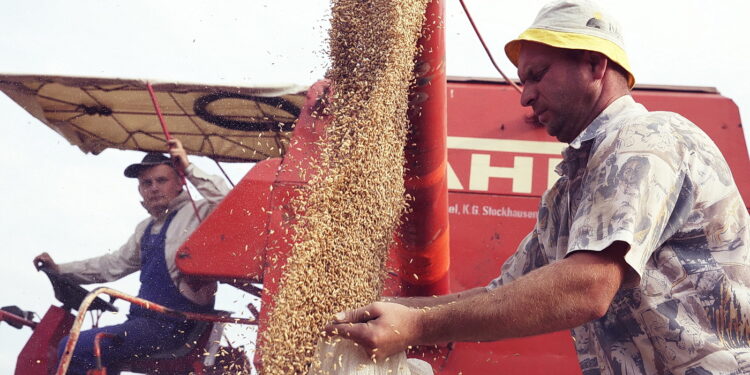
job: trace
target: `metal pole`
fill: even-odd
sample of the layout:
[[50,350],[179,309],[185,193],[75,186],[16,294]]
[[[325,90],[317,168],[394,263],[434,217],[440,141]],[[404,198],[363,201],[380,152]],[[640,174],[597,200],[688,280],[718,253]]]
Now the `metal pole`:
[[[159,104],[152,86],[150,82],[147,82],[146,85],[153,105],[162,128],[165,139],[167,142],[172,139],[171,135],[168,129]],[[199,222],[202,222],[197,206],[190,193],[184,171],[178,166],[174,169],[176,169],[181,179],[183,185],[192,205],[195,215]]]
[[401,295],[412,296],[445,294],[450,292],[448,269],[450,264],[448,213],[448,198],[446,172],[447,168],[447,99],[446,94],[447,82],[445,66],[445,38],[444,5],[442,0],[434,0],[428,5],[419,45],[422,50],[415,63],[416,84],[411,93],[409,117],[411,128],[405,149],[406,165],[405,185],[407,194],[414,198],[410,203],[411,211],[405,215],[397,242],[397,251],[402,289]]

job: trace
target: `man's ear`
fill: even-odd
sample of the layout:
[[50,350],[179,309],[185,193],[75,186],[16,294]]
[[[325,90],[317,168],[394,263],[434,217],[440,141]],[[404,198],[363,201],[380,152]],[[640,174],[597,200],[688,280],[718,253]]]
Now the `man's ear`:
[[593,78],[596,79],[603,79],[607,68],[608,62],[608,58],[602,54],[598,52],[588,51],[584,51],[583,57],[585,62],[589,68]]

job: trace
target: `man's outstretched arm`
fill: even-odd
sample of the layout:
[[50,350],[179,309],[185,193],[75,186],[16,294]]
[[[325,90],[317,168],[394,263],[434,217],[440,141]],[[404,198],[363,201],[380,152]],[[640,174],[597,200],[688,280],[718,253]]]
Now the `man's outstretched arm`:
[[441,295],[425,297],[383,297],[382,302],[396,303],[405,306],[413,308],[420,308],[433,307],[450,303],[457,301],[461,299],[466,299],[480,294],[487,293],[487,289],[484,287],[478,287],[463,291],[446,295]]
[[337,315],[335,322],[327,327],[328,332],[352,339],[378,358],[384,358],[401,351],[411,345],[434,344],[452,341],[494,341],[507,338],[528,336],[572,328],[604,315],[629,270],[623,258],[628,245],[618,241],[601,252],[576,252],[562,260],[536,270],[494,290],[430,308],[416,309],[396,304],[378,302],[359,309]]

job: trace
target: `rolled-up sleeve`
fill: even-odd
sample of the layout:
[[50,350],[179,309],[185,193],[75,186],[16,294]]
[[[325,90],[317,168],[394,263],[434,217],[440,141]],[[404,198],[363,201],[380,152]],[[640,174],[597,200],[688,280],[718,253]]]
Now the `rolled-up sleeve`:
[[643,131],[648,126],[631,126],[616,136],[611,136],[593,153],[581,190],[580,201],[571,225],[567,254],[580,250],[602,251],[616,241],[623,241],[631,247],[624,259],[639,277],[643,275],[648,259],[669,233],[674,224],[682,221],[689,211],[692,189],[682,168],[683,158],[677,141],[669,135],[649,134],[645,136],[636,132]]

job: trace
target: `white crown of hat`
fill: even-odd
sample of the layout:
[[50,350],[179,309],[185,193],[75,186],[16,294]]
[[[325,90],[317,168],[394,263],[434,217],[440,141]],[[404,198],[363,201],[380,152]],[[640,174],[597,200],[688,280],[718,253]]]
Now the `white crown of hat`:
[[605,39],[614,43],[624,49],[624,43],[618,22],[614,18],[610,16],[597,4],[588,0],[562,0],[549,3],[540,10],[536,18],[530,28],[545,29],[554,31],[589,35]]

